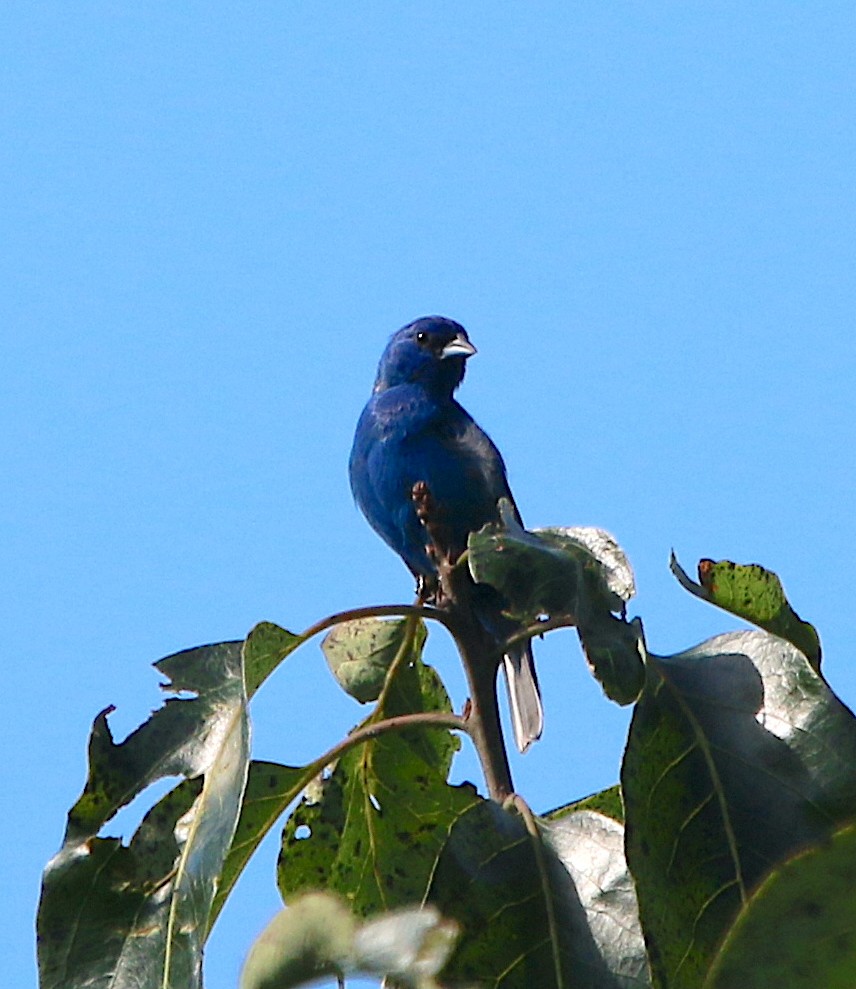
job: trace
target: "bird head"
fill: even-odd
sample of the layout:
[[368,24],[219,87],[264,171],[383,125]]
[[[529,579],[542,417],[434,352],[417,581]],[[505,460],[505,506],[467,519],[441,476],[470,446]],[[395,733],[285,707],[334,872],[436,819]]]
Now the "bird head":
[[433,393],[440,395],[451,395],[464,378],[466,359],[476,353],[476,348],[471,344],[463,327],[455,321],[439,316],[419,318],[393,334],[380,360],[374,391],[379,392],[401,384],[421,384]]

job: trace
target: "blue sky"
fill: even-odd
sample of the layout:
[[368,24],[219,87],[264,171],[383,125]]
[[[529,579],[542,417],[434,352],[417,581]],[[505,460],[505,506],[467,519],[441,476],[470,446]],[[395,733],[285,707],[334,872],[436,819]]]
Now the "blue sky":
[[[529,526],[592,524],[612,530],[631,557],[640,590],[630,614],[641,614],[652,650],[674,652],[738,623],[686,595],[667,572],[672,546],[688,570],[703,556],[761,563],[780,573],[795,609],[820,628],[829,682],[853,706],[856,688],[846,590],[853,546],[856,211],[856,11],[851,4],[737,3],[204,4],[28,3],[0,9],[0,168],[2,388],[2,612],[7,635],[2,727],[5,762],[3,949],[10,985],[33,984],[32,925],[41,867],[59,846],[66,812],[84,782],[86,737],[93,715],[112,702],[117,736],[133,728],[160,701],[150,661],[190,645],[241,637],[262,618],[296,630],[347,606],[409,601],[411,578],[353,508],[345,471],[352,433],[388,333],[420,314],[441,313],[463,321],[478,349],[459,397],[503,449],[517,501]],[[606,701],[588,674],[572,633],[559,633],[537,647],[547,717],[544,739],[514,765],[517,788],[542,811],[615,782],[629,714]],[[254,701],[255,754],[294,763],[323,752],[363,714],[333,686],[315,645],[294,656]],[[276,908],[274,837],[240,885],[209,945],[207,985],[232,986],[250,941]],[[435,632],[428,650],[460,705],[464,686],[447,643]],[[473,777],[477,765],[464,753],[455,776]],[[127,835],[142,807],[116,824]]]

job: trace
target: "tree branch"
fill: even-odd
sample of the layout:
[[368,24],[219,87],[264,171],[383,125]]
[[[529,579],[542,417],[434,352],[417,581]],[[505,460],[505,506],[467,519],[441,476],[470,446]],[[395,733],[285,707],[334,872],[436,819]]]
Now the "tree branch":
[[450,712],[430,711],[395,716],[356,729],[341,741],[306,767],[307,772],[314,775],[354,746],[370,740],[390,731],[399,731],[412,727],[430,727],[457,730],[470,733],[469,720]]
[[371,617],[407,617],[412,615],[436,621],[443,625],[454,635],[455,617],[442,610],[431,606],[402,604],[400,605],[381,605],[360,607],[336,613],[318,621],[300,634],[300,639],[305,641],[333,626],[346,622]]
[[437,568],[437,583],[427,588],[438,608],[450,619],[446,626],[454,639],[461,657],[470,693],[470,702],[467,718],[468,731],[477,751],[491,799],[501,802],[513,792],[513,784],[499,714],[496,687],[497,674],[502,655],[501,646],[475,616],[472,605],[473,580],[467,567],[457,565],[465,548],[453,545],[449,528],[426,483],[421,481],[414,484],[411,494],[417,516],[424,526],[427,538],[426,550]]

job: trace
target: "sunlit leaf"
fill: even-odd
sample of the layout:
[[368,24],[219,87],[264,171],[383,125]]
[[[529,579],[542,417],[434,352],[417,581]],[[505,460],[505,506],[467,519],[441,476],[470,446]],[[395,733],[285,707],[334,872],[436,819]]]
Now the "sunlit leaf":
[[502,989],[578,987],[588,989],[640,989],[649,985],[644,948],[632,883],[623,854],[623,829],[620,823],[592,810],[573,811],[539,823],[533,832],[518,814],[487,800],[470,809],[455,826],[433,877],[429,898],[446,915],[459,920],[463,937],[443,974],[451,983],[490,985]]
[[837,822],[856,815],[856,720],[809,664],[804,654],[784,639],[753,630],[719,636],[687,652],[671,657],[649,657],[646,686],[636,707],[622,769],[622,782],[627,824],[627,855],[633,872],[656,985],[696,989],[702,983],[717,946],[758,880],[797,849],[825,838]]
[[814,627],[800,618],[789,604],[780,580],[776,574],[756,564],[742,565],[725,560],[716,562],[702,558],[698,566],[700,584],[693,582],[680,566],[673,552],[670,564],[672,571],[682,586],[696,596],[791,642],[805,654],[814,668],[819,671],[821,660],[821,648],[818,635]]
[[317,892],[299,895],[290,907],[280,912],[269,924],[252,947],[241,975],[240,989],[289,989],[312,982],[325,975],[341,978],[346,974],[362,974],[392,978],[398,986],[411,986],[415,989],[433,989],[437,984],[434,978],[445,963],[457,937],[457,925],[444,919],[434,907],[412,907],[380,914],[360,925],[341,896],[328,892]]
[[[322,648],[329,667],[340,686],[350,695],[362,703],[374,701],[379,697],[388,671],[408,635],[412,634],[411,623],[406,619],[363,618],[341,623],[333,628],[322,642]],[[427,635],[424,623],[419,622],[416,629],[417,649],[421,650]]]
[[[95,721],[90,742],[90,769],[84,793],[70,812],[64,845],[45,871],[38,920],[41,989],[160,986],[190,989],[201,984],[201,958],[215,886],[236,825],[247,770],[249,738],[240,642],[190,649],[155,664],[172,681],[166,689],[196,696],[170,699],[122,743],[114,743],[104,711]],[[128,846],[118,839],[96,837],[100,827],[147,785],[160,777],[182,775],[188,780],[169,793],[147,814]]]

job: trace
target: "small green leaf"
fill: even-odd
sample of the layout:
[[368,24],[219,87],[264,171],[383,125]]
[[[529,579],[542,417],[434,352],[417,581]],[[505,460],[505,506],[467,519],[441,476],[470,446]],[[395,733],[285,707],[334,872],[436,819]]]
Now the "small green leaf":
[[705,985],[706,989],[765,989],[771,985],[791,989],[852,989],[856,975],[856,826],[850,824],[836,832],[829,842],[803,851],[773,870],[744,906],[716,958]]
[[692,594],[768,631],[789,641],[805,654],[816,671],[820,672],[821,650],[819,638],[814,627],[801,619],[789,604],[779,577],[774,573],[756,564],[742,565],[725,560],[716,562],[703,558],[698,565],[700,583],[696,583],[685,573],[672,552],[670,567],[681,585]]
[[261,622],[251,630],[244,644],[244,665],[247,695],[250,699],[262,683],[285,658],[306,640],[304,636],[296,635],[270,622]]
[[469,564],[474,580],[491,585],[501,592],[506,601],[508,614],[529,623],[541,615],[578,617],[591,610],[621,611],[633,592],[633,579],[629,564],[614,539],[602,530],[579,528],[554,528],[526,532],[516,520],[509,502],[504,498],[500,502],[501,524],[490,524],[468,537]]
[[297,897],[291,907],[278,913],[268,925],[252,946],[241,974],[240,989],[291,989],[326,975],[341,975],[352,952],[356,921],[342,898],[330,893],[316,892]]
[[[321,646],[330,669],[340,685],[347,693],[362,703],[374,701],[379,697],[389,669],[411,631],[412,622],[404,619],[363,618],[342,623],[333,628],[323,640]],[[421,651],[428,633],[422,621],[417,624],[415,649]]]

